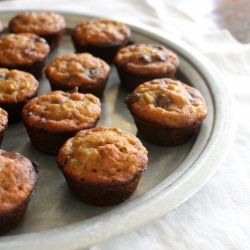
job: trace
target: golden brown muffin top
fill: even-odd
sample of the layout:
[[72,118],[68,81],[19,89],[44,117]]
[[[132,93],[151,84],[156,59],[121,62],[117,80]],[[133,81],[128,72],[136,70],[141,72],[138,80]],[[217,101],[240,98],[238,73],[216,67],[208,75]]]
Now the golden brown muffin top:
[[8,66],[29,65],[33,63],[44,59],[48,55],[50,48],[46,41],[42,38],[34,34],[22,33],[24,34],[10,34],[4,35],[0,37],[0,65],[8,67]]
[[79,131],[77,130],[93,127],[100,118],[101,108],[101,104],[99,99],[92,94],[72,93],[68,93],[61,91],[54,91],[35,98],[34,98],[25,105],[22,111],[22,116],[25,123],[35,128],[39,128],[51,132]]
[[8,114],[4,109],[0,108],[0,130],[4,129],[6,126],[8,122]]
[[180,128],[190,126],[196,122],[201,122],[206,117],[207,111],[206,102],[198,90],[179,81],[165,78],[166,79],[157,79],[140,85],[127,97],[126,102],[132,114],[144,120],[152,122],[157,124],[176,128]]
[[39,84],[37,80],[30,74],[22,71],[16,70],[11,70],[4,68],[0,68],[0,104],[2,103],[6,104],[7,103],[14,103],[23,101],[28,98],[32,96],[37,92]]
[[147,155],[147,151],[138,138],[123,131],[117,128],[96,127],[92,129],[80,131],[72,138],[65,143],[59,152],[57,160],[60,168],[62,168],[63,172],[75,179],[91,185],[116,185],[125,184],[140,174],[147,166],[148,160]]
[[38,12],[23,12],[17,15],[11,19],[9,26],[11,32],[14,33],[32,33],[36,34],[40,36],[49,35],[49,34],[58,32],[64,29],[66,25],[65,21],[63,16],[59,14],[54,12],[49,12],[42,11]]
[[126,24],[116,21],[105,19],[92,19],[90,20],[82,20],[82,21],[79,25],[78,24],[74,30],[73,35],[74,39],[78,41],[80,44],[85,45],[114,45],[123,43],[127,41],[131,34],[130,30]]
[[166,48],[162,45],[154,44],[143,44],[137,43],[120,49],[115,58],[115,62],[117,65],[137,74],[147,74],[147,73],[151,74],[155,74],[171,72],[175,71],[179,64],[179,60],[176,54]]
[[14,209],[21,204],[32,194],[37,178],[37,174],[31,161],[18,153],[14,152],[7,152],[0,149],[0,214],[3,214],[8,211]]
[[99,58],[95,57],[88,53],[80,53],[78,54],[71,54],[61,55],[55,58],[48,66],[46,70],[46,76],[56,82],[62,83],[68,86],[78,86],[95,85],[107,78],[110,71],[110,67],[106,62]]

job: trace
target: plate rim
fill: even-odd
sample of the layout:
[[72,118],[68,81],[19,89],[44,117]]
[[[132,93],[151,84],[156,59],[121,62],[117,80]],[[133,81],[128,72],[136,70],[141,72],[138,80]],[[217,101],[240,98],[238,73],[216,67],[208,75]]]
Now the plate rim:
[[[102,223],[96,221],[98,216],[88,219],[94,222],[94,227],[89,226],[84,228],[84,223],[80,222],[60,228],[53,229],[40,232],[23,234],[24,235],[4,236],[0,238],[0,248],[4,243],[5,249],[31,249],[35,247],[38,249],[73,249],[78,249],[91,246],[102,242],[105,240],[125,234],[135,230],[150,223],[166,214],[187,200],[201,188],[215,172],[218,169],[226,155],[233,141],[236,128],[234,105],[233,104],[234,100],[217,68],[203,55],[189,45],[178,39],[166,37],[166,33],[158,29],[156,29],[144,24],[136,25],[129,22],[126,22],[133,30],[168,44],[184,57],[190,63],[195,67],[208,85],[210,92],[216,87],[217,92],[213,92],[212,98],[217,101],[217,110],[220,114],[216,121],[216,131],[211,132],[217,138],[212,146],[210,141],[202,153],[203,159],[200,154],[193,167],[190,168],[172,184],[159,192],[153,199],[148,200],[147,212],[143,207],[144,203],[135,207],[136,212],[130,210],[125,214],[121,214],[124,216],[123,221],[127,221],[111,232],[108,225],[119,221],[119,217],[112,218],[113,223],[110,223],[111,219],[107,218],[112,211],[102,214],[105,219]],[[76,11],[65,11],[53,9],[53,10],[68,16],[75,16],[87,18],[101,17],[96,15],[81,14]],[[150,218],[148,215],[145,220],[135,221],[136,213],[141,213],[141,218],[150,213]],[[100,230],[101,237],[96,237],[96,231],[90,229],[96,228],[104,227]],[[0,12],[4,14],[14,14],[19,10],[13,10],[7,11],[5,10]],[[82,237],[84,232],[89,232],[88,238]],[[18,238],[19,244],[11,242],[14,238]],[[221,96],[223,93],[223,97],[218,106],[218,101]],[[41,245],[41,239],[36,239],[38,235],[43,237]],[[223,144],[223,152],[218,150]],[[169,203],[168,207],[164,206],[167,200]],[[23,241],[26,245],[18,245]],[[65,233],[62,240],[61,233]],[[196,181],[194,182],[190,185],[191,180]],[[54,244],[55,240],[57,243],[56,247]],[[34,9],[34,11],[39,11],[39,9]],[[127,225],[124,230],[123,225]],[[68,238],[67,233],[71,234]],[[49,243],[48,238],[52,239]],[[77,237],[77,241],[73,240]]]

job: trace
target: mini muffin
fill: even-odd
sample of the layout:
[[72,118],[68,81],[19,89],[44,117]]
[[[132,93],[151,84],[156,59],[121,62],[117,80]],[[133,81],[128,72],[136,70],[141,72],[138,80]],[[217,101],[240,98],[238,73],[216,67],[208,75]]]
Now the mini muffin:
[[49,79],[52,90],[62,90],[67,91],[72,89],[78,87],[79,92],[86,93],[91,93],[99,97],[101,97],[106,85],[110,72],[110,68],[108,64],[99,58],[97,58],[87,53],[80,53],[78,54],[73,54],[61,55],[55,58],[48,66],[46,70],[46,77]]
[[207,113],[207,109],[205,101],[198,90],[181,82],[165,78],[167,79],[158,79],[141,84],[129,95],[125,101],[134,119],[138,129],[139,134],[146,140],[154,144],[168,146],[182,144],[188,141],[198,130]]
[[88,203],[105,206],[117,204],[122,202],[134,193],[141,177],[141,173],[146,169],[148,161],[146,149],[136,137],[128,134],[117,128],[96,127],[92,129],[80,131],[72,138],[67,141],[60,150],[57,159],[58,165],[64,175],[69,187],[79,198]]
[[120,22],[115,21],[106,19],[94,19],[90,20],[84,20],[79,24],[75,28],[72,34],[72,38],[75,48],[77,52],[88,52],[96,56],[101,58],[110,63],[112,63],[115,56],[118,50],[128,44],[131,34],[129,27],[125,24]]
[[38,149],[43,152],[51,154],[57,154],[58,150],[67,139],[75,135],[77,131],[94,127],[99,119],[101,111],[101,105],[99,99],[91,94],[84,94],[75,92],[73,93],[68,93],[61,91],[54,91],[35,98],[34,98],[25,105],[22,111],[22,116],[25,127],[33,145]]
[[23,12],[17,15],[11,19],[9,25],[9,29],[11,33],[33,33],[45,39],[51,47],[51,49],[57,47],[65,31],[65,25],[66,27],[65,21],[63,16],[57,13],[53,12],[47,12],[42,11],[38,12]]
[[4,108],[8,112],[9,118],[9,122],[15,122],[21,120],[21,111],[24,104],[28,102],[32,98],[37,95],[39,84],[37,80],[30,74],[22,71],[16,70],[9,70],[4,68],[0,68],[0,107]]
[[120,50],[117,55],[115,59],[115,64],[117,68],[121,82],[122,86],[131,91],[135,89],[138,85],[144,82],[152,80],[158,78],[172,78],[176,71],[179,64],[179,60],[176,54],[168,49],[162,45],[154,44],[135,44],[126,47]]
[[30,160],[18,153],[14,152],[7,152],[0,149],[0,235],[10,230],[18,224],[25,214],[32,194],[34,190],[37,180],[37,172],[34,166]]
[[0,146],[1,146],[5,130],[6,130],[8,122],[8,114],[4,109],[0,108]]
[[45,62],[49,52],[49,46],[45,40],[34,34],[24,33],[26,34],[8,34],[0,36],[0,67],[12,69],[16,69],[28,72],[32,74],[37,78],[41,77],[41,72],[45,64]]

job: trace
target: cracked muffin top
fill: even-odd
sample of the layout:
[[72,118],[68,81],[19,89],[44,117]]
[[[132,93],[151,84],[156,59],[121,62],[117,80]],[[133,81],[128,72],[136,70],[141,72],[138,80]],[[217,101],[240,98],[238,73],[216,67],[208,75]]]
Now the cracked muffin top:
[[6,126],[8,122],[8,114],[4,109],[0,108],[0,131],[4,129]]
[[138,138],[123,131],[117,128],[96,127],[96,128],[80,131],[72,138],[65,143],[59,152],[57,160],[58,163],[63,172],[75,179],[91,185],[118,185],[129,182],[139,174],[146,169],[148,161],[147,155],[147,151]]
[[22,204],[32,193],[37,179],[37,174],[31,161],[18,153],[14,152],[7,152],[0,149],[0,214],[3,214],[11,209],[14,209],[18,206]]
[[206,117],[207,111],[207,107],[204,99],[198,90],[179,81],[166,78],[164,79],[158,79],[141,84],[129,95],[125,101],[127,104],[132,114],[141,119],[165,126],[180,128],[190,126],[197,122],[201,122]]
[[93,19],[91,20],[83,20],[80,24],[76,26],[72,35],[74,39],[78,41],[81,45],[109,45],[122,44],[126,42],[129,38],[131,34],[129,27],[125,24],[120,22],[106,19]]
[[29,65],[42,60],[48,55],[50,48],[46,41],[42,38],[34,34],[22,33],[24,34],[12,34],[2,35],[0,38],[0,66],[10,67],[22,65]]
[[22,117],[25,123],[32,127],[42,129],[50,132],[54,132],[77,131],[81,129],[86,129],[95,126],[96,122],[99,120],[101,111],[101,104],[98,98],[91,94],[84,94],[76,92],[75,93],[71,93],[60,91],[54,91],[35,98],[34,98],[25,105],[22,111]]
[[3,68],[0,68],[0,104],[3,103],[5,104],[10,103],[14,103],[23,101],[28,98],[34,95],[38,90],[39,84],[37,80],[30,74],[22,71],[16,70],[11,70]]
[[138,74],[160,74],[158,73],[172,74],[172,72],[175,72],[179,64],[179,60],[176,54],[168,49],[162,45],[154,44],[144,44],[138,43],[136,44],[130,45],[120,49],[115,58],[115,64],[133,73]]
[[58,83],[62,83],[68,86],[78,86],[95,85],[107,78],[108,74],[109,76],[110,68],[106,62],[99,58],[95,57],[88,53],[81,53],[77,54],[69,54],[61,55],[55,58],[48,66],[46,70],[46,77]]
[[38,12],[23,12],[19,14],[12,18],[9,24],[9,28],[12,33],[32,33],[36,34],[40,36],[45,36],[49,34],[58,32],[65,28],[66,24],[65,23],[64,17],[59,14],[54,12],[49,12],[42,11]]

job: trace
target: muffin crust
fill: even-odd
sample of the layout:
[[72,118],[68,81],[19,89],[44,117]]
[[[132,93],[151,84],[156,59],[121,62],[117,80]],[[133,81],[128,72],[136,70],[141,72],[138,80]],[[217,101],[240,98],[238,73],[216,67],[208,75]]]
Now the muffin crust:
[[91,94],[72,93],[68,93],[61,91],[54,91],[35,98],[34,98],[28,103],[24,107],[22,112],[22,116],[25,124],[29,126],[48,131],[53,133],[54,132],[58,133],[68,131],[77,131],[81,129],[85,129],[94,126],[100,117],[101,107],[100,100]]
[[166,78],[164,79],[158,79],[139,85],[134,91],[126,100],[132,114],[133,114],[139,118],[156,124],[175,128],[179,128],[191,126],[197,122],[201,122],[206,117],[207,109],[205,101],[198,90],[178,81]]
[[166,48],[162,45],[154,44],[135,44],[123,48],[119,51],[115,59],[115,63],[126,70],[132,73],[139,74],[165,74],[170,73],[171,75],[175,72],[179,62],[178,58],[176,54]]
[[1,161],[0,168],[0,216],[18,206],[26,200],[32,193],[37,179],[37,175],[33,165],[31,161],[18,153],[12,152],[7,152],[0,149],[0,163]]
[[52,33],[58,32],[65,28],[66,24],[64,18],[60,14],[53,12],[46,12],[42,11],[40,12],[24,12],[17,15],[11,19],[9,26],[11,32],[14,33],[32,33],[36,34],[40,36],[45,36]]
[[94,19],[90,20],[84,20],[78,25],[76,27],[73,33],[73,36],[80,44],[85,45],[95,45],[100,46],[113,44],[112,45],[123,43],[122,44],[126,41],[127,41],[130,36],[131,35],[130,30],[126,25],[117,21],[110,20],[106,19]]
[[8,114],[4,109],[0,108],[0,141],[1,143],[2,135],[2,131],[6,128],[8,121]]
[[65,86],[69,88],[75,87],[75,86],[79,87],[90,86],[94,87],[106,80],[109,74],[110,70],[109,65],[99,58],[95,57],[88,53],[80,53],[78,54],[73,54],[61,55],[55,58],[48,66],[46,70],[46,74],[47,78],[54,82],[55,82],[59,85]]
[[128,183],[138,176],[141,172],[145,170],[148,161],[147,156],[147,151],[136,137],[126,133],[117,128],[96,127],[92,129],[81,131],[76,134],[76,136],[68,140],[64,145],[59,152],[57,160],[65,175],[69,176],[74,179],[89,185],[108,186],[114,186]]
[[0,37],[0,67],[11,67],[27,65],[31,65],[36,62],[41,61],[46,58],[49,52],[49,46],[43,38],[41,38],[34,34],[25,34],[10,34],[4,35]]
[[0,68],[0,104],[13,103],[21,102],[32,96],[37,92],[39,84],[38,82],[31,74],[17,70],[9,70],[4,68]]

